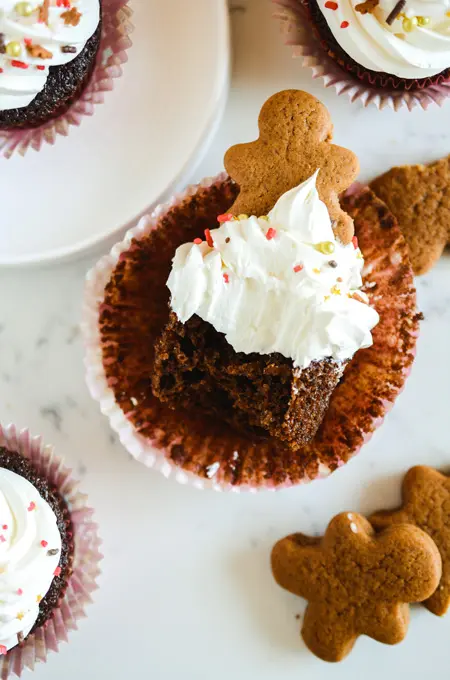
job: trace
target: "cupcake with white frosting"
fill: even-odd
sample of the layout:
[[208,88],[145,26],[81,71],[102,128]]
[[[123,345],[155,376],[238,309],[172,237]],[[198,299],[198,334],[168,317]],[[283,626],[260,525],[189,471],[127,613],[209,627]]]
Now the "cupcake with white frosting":
[[450,0],[306,0],[311,17],[316,27],[323,46],[331,57],[349,73],[373,87],[388,88],[411,91],[450,81]]
[[100,0],[30,0],[24,1],[0,0],[0,129],[36,127],[60,115],[79,97],[86,86],[94,68],[100,41]]
[[71,125],[79,125],[84,116],[93,114],[94,106],[103,102],[104,93],[113,89],[114,79],[122,75],[121,65],[127,60],[126,50],[131,46],[130,36],[132,29],[130,21],[131,11],[127,6],[127,0],[0,0],[0,153],[8,158],[15,152],[24,155],[29,148],[40,150],[42,143],[54,143],[58,135],[67,136]]
[[47,651],[56,650],[59,642],[67,639],[67,634],[76,619],[84,615],[84,607],[90,600],[89,593],[95,590],[101,556],[98,550],[100,543],[92,517],[92,510],[86,506],[86,498],[77,491],[77,485],[55,455],[51,447],[43,445],[40,438],[31,438],[27,430],[18,431],[13,425],[3,428],[0,424],[0,675],[6,679],[13,673],[19,676],[26,667],[33,668],[35,663],[45,659]]

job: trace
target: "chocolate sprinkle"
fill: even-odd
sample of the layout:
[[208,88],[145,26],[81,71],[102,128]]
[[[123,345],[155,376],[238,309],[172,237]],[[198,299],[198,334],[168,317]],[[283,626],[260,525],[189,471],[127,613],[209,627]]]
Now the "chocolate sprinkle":
[[74,46],[67,45],[61,47],[61,52],[64,53],[69,53],[74,54],[77,52],[77,48]]
[[230,241],[231,240],[230,237],[228,237],[224,240],[226,241],[224,242],[228,244]]
[[47,556],[54,556],[60,551],[57,549],[52,549],[47,551]]
[[22,644],[24,640],[24,636],[23,632],[19,632],[18,634],[17,632],[17,640],[19,645],[21,645]]
[[5,37],[4,33],[0,33],[0,54],[2,54],[6,53],[6,50]]
[[338,263],[334,260],[330,260],[328,263],[329,266],[333,268],[337,268],[338,267]]
[[386,22],[390,27],[402,11],[406,5],[406,0],[399,0],[396,4],[386,20]]

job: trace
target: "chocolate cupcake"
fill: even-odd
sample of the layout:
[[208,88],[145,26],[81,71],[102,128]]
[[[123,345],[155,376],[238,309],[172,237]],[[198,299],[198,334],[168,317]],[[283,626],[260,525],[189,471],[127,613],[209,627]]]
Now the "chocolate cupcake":
[[26,638],[49,619],[65,591],[72,567],[73,555],[73,532],[67,505],[55,488],[51,488],[47,480],[39,476],[29,461],[18,453],[0,447],[0,584],[3,601],[0,611],[0,652],[4,654],[17,645],[23,643]]
[[0,608],[0,676],[5,680],[12,674],[19,676],[25,668],[33,668],[37,662],[46,660],[48,650],[57,651],[59,641],[65,641],[76,620],[84,616],[84,608],[91,600],[90,593],[96,589],[96,579],[99,573],[98,564],[101,558],[96,524],[92,520],[92,509],[86,506],[86,497],[78,492],[77,485],[50,446],[43,445],[39,437],[31,437],[27,430],[18,431],[13,425],[4,428],[0,424],[0,586],[2,593]]
[[367,86],[387,91],[394,90],[413,92],[450,82],[450,15],[448,3],[444,0],[434,3],[421,0],[414,2],[401,0],[298,0],[303,2],[313,23],[322,46],[330,57],[345,71]]
[[[342,198],[342,209],[336,197],[353,179],[357,166],[351,153],[330,144],[331,123],[325,108],[307,94],[289,91],[272,98],[262,111],[260,141],[236,148],[227,157],[227,167],[239,181],[239,185],[225,175],[190,188],[141,222],[88,276],[83,328],[87,346],[88,385],[124,444],[137,459],[183,482],[191,480],[199,487],[258,489],[287,486],[323,477],[347,462],[373,433],[403,387],[413,361],[418,325],[414,284],[406,246],[395,221],[384,204],[366,189]],[[251,204],[248,184],[235,163],[245,153],[253,158],[251,178],[261,180]],[[267,111],[278,111],[280,119],[265,127],[264,120]],[[266,138],[267,129],[278,135],[278,142]],[[259,211],[261,204],[271,208],[266,214]],[[264,180],[260,169],[261,149],[263,157]],[[247,215],[239,210],[254,204]]]
[[95,66],[101,35],[100,12],[100,0],[32,0],[24,2],[13,2],[9,0],[0,0],[0,130],[27,129],[35,128],[63,114],[80,97],[87,85]]

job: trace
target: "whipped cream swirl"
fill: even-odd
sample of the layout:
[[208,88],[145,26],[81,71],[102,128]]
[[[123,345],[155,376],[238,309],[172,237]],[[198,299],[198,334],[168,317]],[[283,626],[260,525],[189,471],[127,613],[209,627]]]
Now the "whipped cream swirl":
[[397,3],[397,0],[380,0],[373,12],[364,14],[356,10],[356,6],[362,4],[364,0],[337,0],[331,3],[324,0],[317,1],[336,40],[349,56],[362,66],[373,71],[387,73],[405,79],[419,79],[433,76],[450,67],[450,0],[409,0],[391,26],[385,22]]
[[266,218],[245,216],[227,221],[207,235],[209,242],[184,244],[177,249],[168,283],[171,294],[171,305],[179,320],[184,323],[195,314],[223,333],[236,352],[267,354],[277,352],[292,359],[295,367],[306,368],[312,361],[330,357],[340,361],[351,358],[357,350],[372,345],[371,329],[379,322],[378,313],[367,304],[368,300],[361,290],[363,259],[356,241],[345,246],[336,240],[326,205],[320,200],[316,187],[317,173],[307,181],[283,195]]
[[61,538],[57,525],[56,517],[52,509],[30,482],[21,476],[4,468],[0,468],[0,651],[3,653],[18,644],[18,640],[28,635],[36,622],[39,612],[39,603],[49,590],[61,556]]
[[18,2],[18,0],[0,0],[0,111],[27,107],[43,89],[47,81],[49,67],[62,65],[74,60],[82,50],[97,28],[100,20],[100,0],[50,0],[47,21],[42,20],[43,0],[31,0],[27,2]]

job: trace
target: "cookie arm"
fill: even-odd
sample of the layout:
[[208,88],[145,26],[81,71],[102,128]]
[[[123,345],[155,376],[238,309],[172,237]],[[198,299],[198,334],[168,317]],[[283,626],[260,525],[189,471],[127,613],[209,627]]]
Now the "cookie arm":
[[321,578],[324,573],[321,554],[317,546],[320,540],[299,534],[295,534],[281,540],[274,546],[271,556],[271,563],[273,575],[276,581],[281,587],[298,596],[309,600],[320,596],[321,588]]

